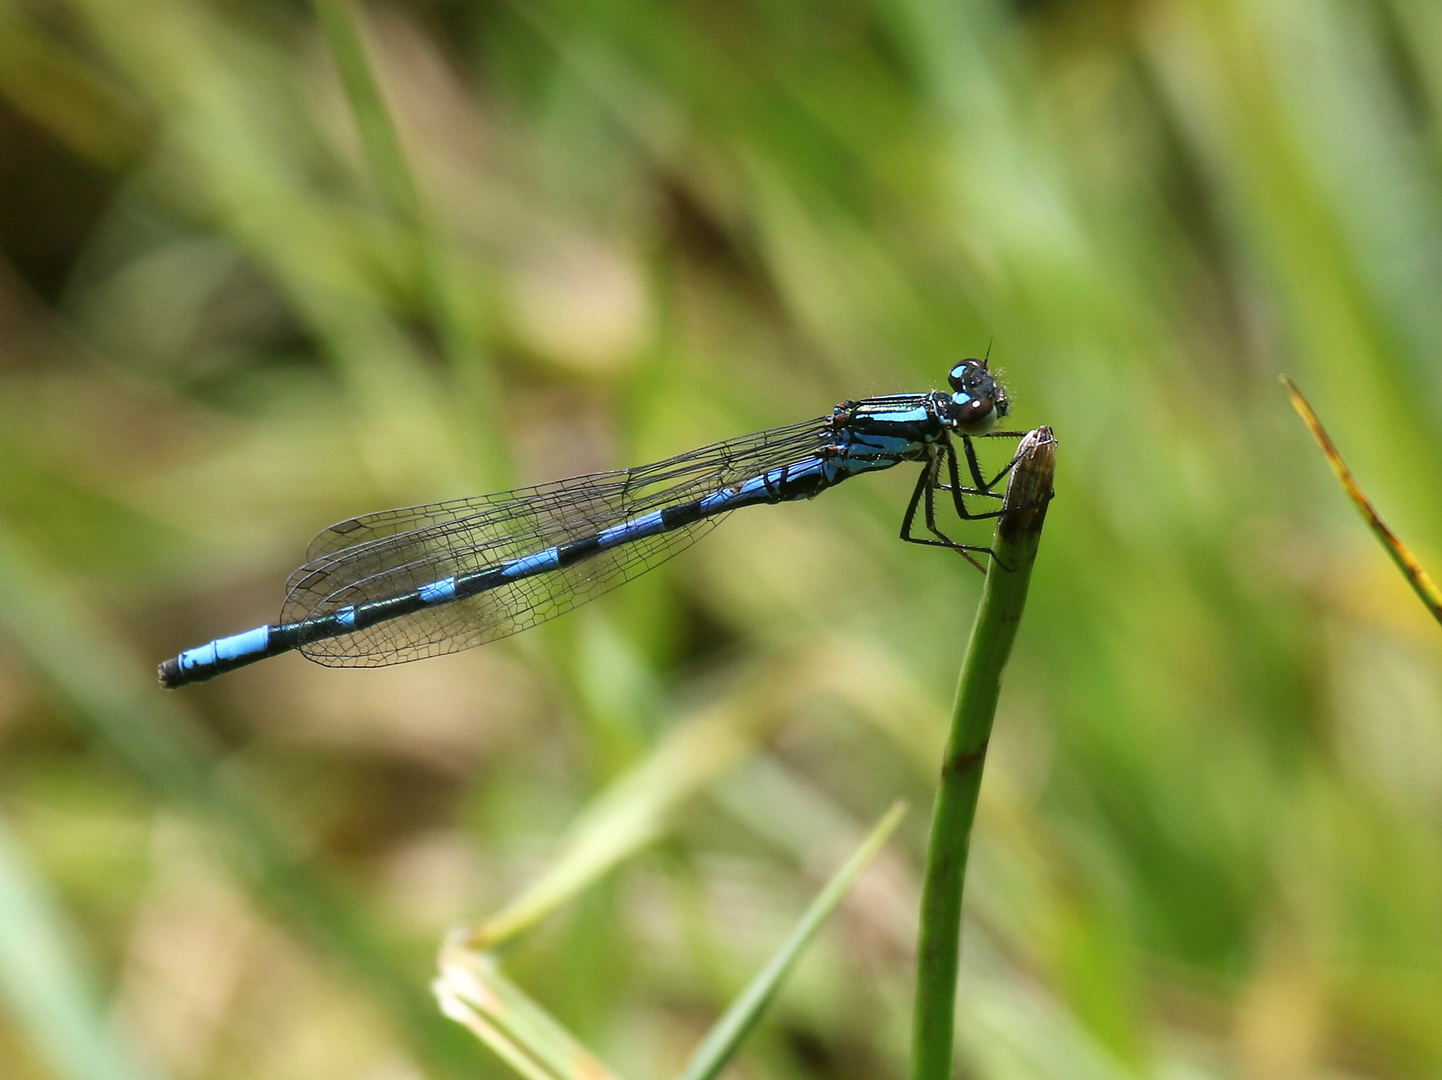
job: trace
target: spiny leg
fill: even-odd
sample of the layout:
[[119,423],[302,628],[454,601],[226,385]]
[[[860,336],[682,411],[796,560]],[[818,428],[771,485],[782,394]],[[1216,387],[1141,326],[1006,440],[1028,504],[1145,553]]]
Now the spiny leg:
[[[965,521],[980,520],[1001,516],[1006,510],[999,510],[982,513],[973,513],[966,506],[963,494],[985,495],[992,497],[1002,497],[997,493],[991,491],[965,488],[961,485],[958,461],[954,444],[948,441],[941,452],[946,456],[950,485],[933,483],[933,487],[948,491],[952,497],[953,504],[960,518]],[[965,444],[970,454],[971,445],[968,439]],[[971,461],[972,467],[976,469],[974,456]]]
[[[934,494],[937,486],[935,470],[928,475],[924,501],[925,515],[928,530],[944,544],[961,554],[975,567],[985,573],[985,568],[969,553],[973,551],[986,553],[992,558],[996,558],[996,554],[990,547],[957,543],[941,531],[936,522]],[[948,452],[951,473],[955,480],[956,464],[954,452]],[[959,501],[959,494],[954,494],[954,501]],[[997,516],[994,514],[982,515],[982,517]]]
[[963,433],[962,438],[971,474],[979,489],[984,493],[991,493],[994,485],[1009,473],[1016,463],[1017,459],[1016,455],[989,481],[983,480],[979,463],[971,437]]
[[911,536],[911,530],[916,512],[927,484],[927,479],[934,467],[933,461],[930,458],[918,476],[918,479],[907,505],[900,531],[900,537],[903,541],[924,544],[930,542]]
[[925,517],[928,530],[944,545],[961,554],[964,558],[981,572],[985,573],[985,567],[970,553],[974,550],[983,551],[992,554],[989,548],[984,548],[974,545],[965,545],[957,543],[939,529],[935,519],[934,493],[935,487],[934,481],[927,484],[925,496]]
[[[985,567],[969,553],[975,551],[994,555],[990,548],[956,543],[939,530],[935,522],[934,493],[936,486],[935,478],[939,462],[935,457],[929,459],[919,476],[904,516],[901,532],[901,540],[922,545],[943,547],[958,552],[980,571],[985,572]],[[914,536],[911,532],[918,507],[924,502],[927,529],[938,539],[932,539]]]
[[[1010,472],[1017,460],[1015,455],[989,482],[983,479],[979,463],[971,437],[963,434],[962,437],[967,457],[969,469],[977,487],[967,487],[960,485],[956,470],[952,469],[952,484],[937,484],[941,490],[957,491],[964,495],[982,496],[1000,499],[1004,497],[1003,493],[994,490],[994,485]],[[994,437],[1001,435],[1025,434],[1008,432],[1004,433],[993,432],[979,437]],[[963,514],[964,518],[970,519],[971,515]]]
[[[1015,465],[1020,455],[1015,456],[982,490],[961,487],[954,446],[948,442],[947,447],[951,485],[938,485],[941,489],[951,491],[958,514],[965,520],[973,520],[999,516],[1010,511],[1003,510],[981,514],[972,514],[966,509],[961,496],[967,494],[1003,498],[1004,494],[990,490],[991,486],[1007,474]],[[970,438],[962,435],[973,475],[980,473]],[[1045,498],[1034,504],[1013,508],[1017,510],[1026,510],[1049,502],[1054,495],[1048,493]]]

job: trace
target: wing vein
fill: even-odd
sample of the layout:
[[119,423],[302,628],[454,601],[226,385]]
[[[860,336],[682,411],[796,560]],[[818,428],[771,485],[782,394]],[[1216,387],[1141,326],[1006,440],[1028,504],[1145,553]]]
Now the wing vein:
[[[555,546],[594,535],[634,517],[691,500],[819,453],[831,437],[828,418],[819,418],[723,442],[632,469],[601,472],[500,493],[385,511],[340,522],[319,534],[308,547],[307,562],[292,575],[280,620],[288,624],[326,615],[351,605],[400,596],[447,577],[476,573]],[[719,515],[622,544],[545,574],[522,578],[474,595],[399,616],[347,634],[306,644],[301,650],[312,660],[335,666],[379,666],[457,651],[514,634],[579,606],[668,559],[715,526]]]

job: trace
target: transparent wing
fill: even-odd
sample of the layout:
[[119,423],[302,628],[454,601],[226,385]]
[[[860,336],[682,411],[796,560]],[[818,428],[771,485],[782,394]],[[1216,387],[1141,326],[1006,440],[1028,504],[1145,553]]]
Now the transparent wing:
[[[403,595],[444,578],[480,572],[510,560],[588,536],[642,514],[693,500],[779,466],[800,461],[820,451],[831,438],[828,418],[788,426],[721,443],[636,469],[598,473],[507,492],[378,513],[342,522],[318,535],[309,548],[310,560],[292,575],[280,620],[288,623],[325,615],[347,606]],[[579,606],[659,564],[696,540],[720,519],[712,517],[666,533],[639,539],[553,572],[521,579],[474,596],[397,617],[347,635],[303,645],[304,655],[329,666],[379,666],[457,651],[517,633]]]
[[292,583],[313,564],[333,554],[395,535],[499,510],[502,517],[510,506],[541,500],[586,485],[605,488],[623,480],[627,474],[626,469],[584,475],[541,485],[490,494],[383,511],[338,522],[317,534],[308,545],[305,565],[292,578]]

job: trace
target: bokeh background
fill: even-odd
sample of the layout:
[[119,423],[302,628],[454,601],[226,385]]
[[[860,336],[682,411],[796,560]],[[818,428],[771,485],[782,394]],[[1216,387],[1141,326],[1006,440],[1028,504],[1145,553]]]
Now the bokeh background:
[[357,12],[404,163],[369,157],[316,9],[286,0],[0,1],[0,1074],[9,1079],[501,1077],[510,1073],[429,999],[435,949],[447,927],[490,915],[551,866],[577,816],[616,782],[662,786],[709,743],[674,739],[704,723],[731,755],[695,793],[667,804],[657,839],[514,943],[505,970],[624,1076],[670,1076],[866,828],[899,795],[913,805],[904,827],[809,953],[737,1066],[738,1077],[904,1076],[919,872],[936,763],[980,576],[952,555],[896,541],[911,470],[856,480],[812,503],[747,511],[659,571],[544,629],[483,649],[393,669],[332,671],[287,656],[176,694],[154,687],[156,661],[273,618],[310,534],[356,513],[644,461],[825,411],[842,398],[936,387],[956,358],[990,352],[1012,392],[1014,426],[1053,425],[1061,442],[1056,494],[991,749],[969,882],[958,1065],[971,1078],[1427,1077],[1442,1072],[1442,637],[1351,513],[1277,383],[1282,370],[1300,381],[1387,518],[1436,570],[1442,548],[1442,9],[1432,0],[605,0],[393,0]]

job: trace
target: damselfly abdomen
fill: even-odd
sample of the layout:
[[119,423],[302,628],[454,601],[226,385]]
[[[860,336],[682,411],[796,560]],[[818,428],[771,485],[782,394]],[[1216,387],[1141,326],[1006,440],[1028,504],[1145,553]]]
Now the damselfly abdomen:
[[[329,666],[381,666],[452,652],[518,633],[586,602],[657,565],[691,543],[735,508],[813,497],[854,475],[913,461],[924,465],[902,520],[902,540],[954,549],[980,568],[974,554],[988,549],[954,542],[936,525],[936,492],[945,491],[962,519],[994,517],[999,511],[972,512],[965,496],[990,496],[1000,475],[984,479],[971,439],[992,432],[996,420],[1008,414],[1007,396],[982,360],[966,359],[949,372],[950,392],[894,395],[841,403],[828,416],[731,440],[637,468],[592,474],[490,495],[387,511],[339,522],[313,539],[304,565],[292,575],[279,622],[182,652],[158,667],[164,687],[184,686],[290,650]],[[973,487],[963,487],[954,435],[960,439]],[[912,532],[920,513],[926,536]]]

